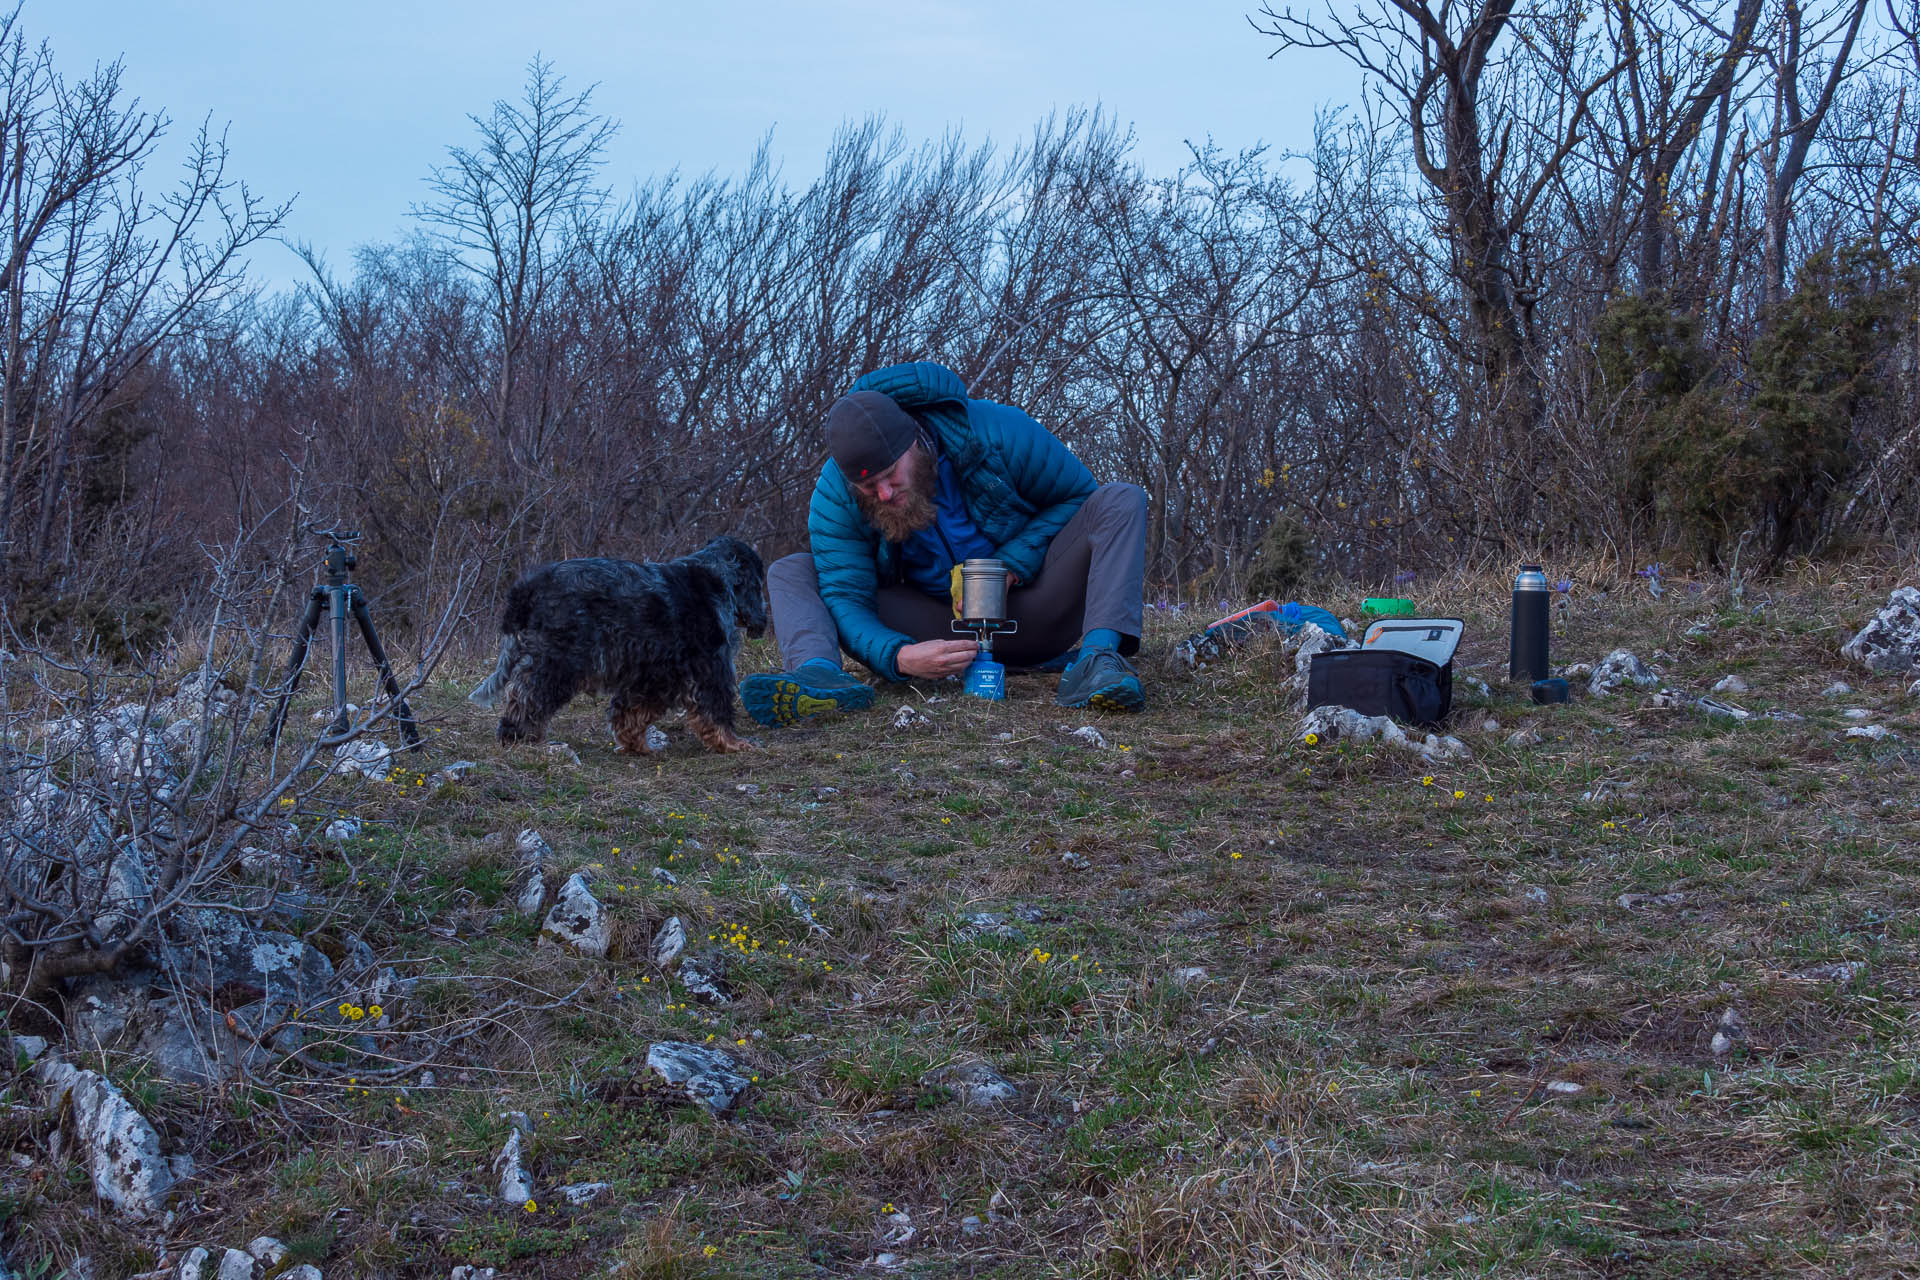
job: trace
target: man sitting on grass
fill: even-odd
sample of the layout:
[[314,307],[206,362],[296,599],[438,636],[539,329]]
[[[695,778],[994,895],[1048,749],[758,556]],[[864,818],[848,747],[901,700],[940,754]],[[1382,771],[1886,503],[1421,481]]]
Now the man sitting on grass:
[[865,709],[873,700],[873,687],[841,669],[842,649],[888,681],[961,675],[979,650],[975,641],[952,634],[951,571],[968,558],[997,558],[1009,568],[1008,611],[1019,631],[995,641],[995,658],[1015,667],[1065,668],[1055,697],[1058,705],[1134,711],[1145,705],[1141,682],[1124,655],[1137,653],[1142,626],[1146,499],[1143,489],[1125,482],[1097,486],[1089,469],[1050,433],[1017,408],[969,398],[959,376],[941,365],[922,361],[870,372],[830,408],[825,428],[829,455],[811,498],[808,526],[811,551],[779,559],[768,568],[769,613],[787,671],[749,677],[739,686],[743,705],[761,725],[790,725],[818,711]]

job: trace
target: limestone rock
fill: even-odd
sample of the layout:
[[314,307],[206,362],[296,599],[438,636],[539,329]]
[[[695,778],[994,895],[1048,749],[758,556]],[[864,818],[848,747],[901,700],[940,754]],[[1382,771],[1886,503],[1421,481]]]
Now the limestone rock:
[[1070,736],[1095,749],[1105,749],[1108,744],[1106,737],[1100,730],[1090,725],[1085,725],[1071,731]]
[[731,1002],[732,996],[724,981],[727,969],[725,955],[712,950],[699,954],[690,954],[682,957],[679,970],[680,979],[688,992],[704,1002],[714,1004],[726,1004]]
[[252,1280],[255,1262],[254,1258],[242,1250],[229,1248],[224,1251],[216,1276],[216,1280]]
[[684,926],[676,915],[667,919],[656,932],[652,942],[652,957],[656,965],[663,969],[672,965],[685,949],[687,938]]
[[1847,696],[1854,692],[1853,687],[1843,681],[1835,681],[1822,690],[1821,696],[1828,698],[1835,698]]
[[892,721],[892,727],[896,730],[918,729],[932,727],[932,719],[910,704],[903,703],[897,708]]
[[133,1220],[141,1220],[159,1213],[176,1180],[190,1172],[191,1162],[184,1156],[171,1161],[163,1155],[159,1136],[152,1126],[105,1077],[48,1055],[35,1065],[34,1074],[49,1093],[55,1110],[61,1109],[63,1096],[70,1101],[70,1132],[80,1147],[96,1194]]
[[246,1245],[246,1252],[255,1259],[267,1266],[278,1265],[288,1254],[288,1247],[276,1238],[260,1235]]
[[194,1247],[183,1256],[176,1273],[176,1280],[208,1280],[207,1271],[210,1260],[210,1252],[205,1247]]
[[1328,705],[1315,708],[1308,712],[1302,723],[1298,737],[1303,742],[1310,734],[1323,741],[1344,740],[1354,742],[1363,742],[1377,739],[1389,745],[1407,745],[1407,734],[1391,718],[1384,716],[1366,716],[1348,707]]
[[517,1209],[535,1197],[535,1186],[531,1173],[525,1168],[525,1144],[527,1139],[522,1129],[515,1125],[494,1161],[493,1168],[498,1177],[498,1196],[502,1203]]
[[1527,748],[1538,745],[1542,740],[1541,736],[1537,731],[1530,728],[1517,730],[1506,738],[1505,745],[1510,748],[1517,749]]
[[611,943],[611,918],[606,908],[592,893],[584,877],[576,872],[563,884],[543,923],[541,936],[572,948],[584,954],[604,957]]
[[564,1186],[558,1189],[559,1193],[571,1206],[582,1207],[593,1202],[611,1190],[611,1184],[606,1182],[589,1182]]
[[1714,684],[1711,691],[1717,694],[1731,694],[1738,695],[1750,692],[1750,686],[1743,678],[1736,674],[1729,674]]
[[371,738],[362,738],[336,747],[335,756],[342,773],[358,773],[372,781],[385,781],[393,768],[391,749],[383,743]]
[[689,1099],[716,1115],[729,1111],[752,1082],[741,1072],[735,1059],[725,1051],[683,1042],[656,1042],[648,1047],[647,1066],[672,1085],[681,1087]]
[[1840,650],[1842,656],[1883,674],[1902,674],[1920,669],[1920,590],[1904,585],[1892,592],[1887,603]]
[[988,1107],[1013,1101],[1018,1097],[1018,1089],[989,1064],[977,1062],[965,1064],[953,1064],[936,1069],[923,1077],[922,1084],[948,1087],[967,1107]]
[[1629,650],[1617,649],[1610,653],[1594,668],[1589,681],[1589,693],[1594,696],[1608,695],[1626,684],[1641,686],[1658,684],[1658,677]]
[[512,885],[516,911],[524,917],[540,916],[546,904],[547,884],[555,858],[553,851],[537,830],[529,828],[521,831],[516,840],[516,865]]
[[811,934],[822,936],[830,934],[830,930],[818,921],[806,896],[783,882],[775,886],[772,895],[776,901],[784,904],[790,912],[803,921]]

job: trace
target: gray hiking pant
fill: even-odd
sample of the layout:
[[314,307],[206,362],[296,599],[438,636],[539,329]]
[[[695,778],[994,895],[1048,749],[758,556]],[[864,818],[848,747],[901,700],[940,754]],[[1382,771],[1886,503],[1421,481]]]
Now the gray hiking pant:
[[[1049,544],[1038,578],[1009,593],[1009,615],[1020,624],[1017,633],[994,640],[994,658],[1011,667],[1041,665],[1075,647],[1086,631],[1105,627],[1122,635],[1121,652],[1137,652],[1143,623],[1143,591],[1147,494],[1135,484],[1115,483],[1099,486]],[[841,648],[836,626],[820,594],[813,556],[802,552],[775,561],[768,570],[769,613],[787,671],[818,658],[840,665]],[[877,614],[885,625],[916,640],[965,638],[951,631],[953,609],[948,595],[932,596],[908,583],[880,587],[876,597]]]

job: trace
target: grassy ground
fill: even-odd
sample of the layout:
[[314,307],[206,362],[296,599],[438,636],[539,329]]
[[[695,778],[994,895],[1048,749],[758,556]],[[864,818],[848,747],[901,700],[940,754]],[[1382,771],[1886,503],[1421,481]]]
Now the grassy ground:
[[[212,1093],[144,1084],[141,1095],[204,1171],[165,1237],[177,1248],[275,1234],[331,1276],[441,1276],[462,1261],[524,1276],[813,1276],[858,1271],[889,1251],[915,1276],[1915,1275],[1917,890],[1916,721],[1900,682],[1844,665],[1836,650],[1895,583],[1806,578],[1729,597],[1722,586],[1580,588],[1556,618],[1556,662],[1632,647],[1675,686],[1701,692],[1730,672],[1753,686],[1735,702],[1807,717],[1734,723],[1652,706],[1649,689],[1540,709],[1503,684],[1505,586],[1489,581],[1428,585],[1422,603],[1470,621],[1461,663],[1494,683],[1490,698],[1459,686],[1453,724],[1475,758],[1437,768],[1398,752],[1296,743],[1281,654],[1255,651],[1200,677],[1172,670],[1163,655],[1204,616],[1156,615],[1149,639],[1147,713],[1099,721],[1051,706],[1053,677],[1014,677],[1005,705],[969,702],[952,687],[885,690],[878,710],[800,731],[762,731],[753,755],[708,755],[677,725],[667,753],[643,762],[612,753],[598,703],[577,702],[555,728],[580,756],[499,748],[451,675],[432,690],[431,757],[482,762],[455,787],[343,785],[332,803],[372,820],[371,834],[318,866],[335,911],[316,937],[357,929],[420,984],[388,1034],[464,1033],[429,1085],[320,1078]],[[537,826],[569,867],[590,866],[619,923],[612,958],[591,962],[540,945],[506,900],[514,832]],[[40,1160],[5,1173],[17,1240],[128,1274],[152,1265],[160,1240],[92,1218],[84,1175]],[[711,1036],[758,1076],[735,1118],[717,1122],[645,1083],[648,1043]],[[704,1008],[646,961],[648,939],[669,914],[732,953],[733,1005]],[[509,1108],[531,1114],[540,1186],[606,1180],[615,1190],[586,1209],[489,1203]],[[987,1061],[1021,1088],[1011,1106],[968,1109],[929,1072]],[[1903,739],[1843,740],[1843,707],[1867,707]],[[803,890],[830,936],[816,937],[771,892],[780,881]],[[1746,1027],[1719,1056],[1709,1043],[1728,1008]],[[1093,721],[1111,741],[1097,750],[1061,731]],[[923,709],[932,725],[892,729],[901,702]],[[1007,937],[964,924],[975,912],[1002,913]],[[1842,960],[1864,966],[1843,981],[1803,975]],[[1629,892],[1682,898],[1621,906]],[[1529,726],[1539,746],[1504,745]]]

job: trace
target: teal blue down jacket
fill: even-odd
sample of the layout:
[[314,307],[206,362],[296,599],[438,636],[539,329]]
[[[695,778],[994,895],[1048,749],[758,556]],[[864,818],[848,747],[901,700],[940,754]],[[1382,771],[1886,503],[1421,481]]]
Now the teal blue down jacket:
[[[998,403],[969,399],[959,375],[938,363],[918,362],[885,367],[862,376],[851,389],[886,393],[932,428],[943,455],[952,460],[968,511],[981,532],[997,546],[996,554],[1025,583],[1036,579],[1049,543],[1096,487],[1092,473],[1064,445],[1021,410]],[[842,645],[861,662],[890,679],[901,680],[895,657],[913,639],[884,625],[876,612],[877,587],[901,581],[898,545],[885,542],[861,512],[837,464],[827,460],[812,495],[807,529],[822,597],[835,622]]]

